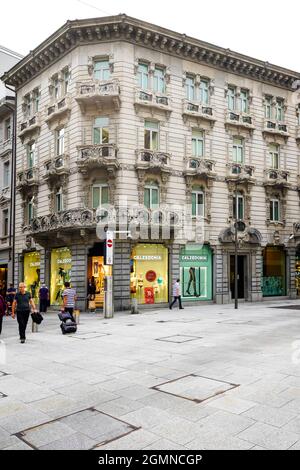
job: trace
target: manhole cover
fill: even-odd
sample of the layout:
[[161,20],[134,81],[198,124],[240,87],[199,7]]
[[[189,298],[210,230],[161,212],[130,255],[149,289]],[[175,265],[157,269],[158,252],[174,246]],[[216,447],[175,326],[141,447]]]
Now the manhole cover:
[[201,403],[213,397],[224,393],[239,386],[238,384],[233,384],[207,377],[191,374],[178,379],[172,380],[156,386],[152,387],[152,389],[197,403]]
[[155,339],[158,341],[168,342],[177,343],[183,343],[198,340],[203,338],[201,337],[192,336],[184,335],[175,335],[171,336],[162,338]]
[[80,448],[87,450],[97,448],[110,442],[121,438],[137,430],[138,428],[126,422],[99,411],[94,408],[90,408],[55,420],[50,421],[15,434],[18,438],[34,449],[63,450],[72,450]]
[[82,333],[80,334],[72,334],[68,335],[69,338],[83,340],[87,340],[102,337],[110,335],[107,333]]

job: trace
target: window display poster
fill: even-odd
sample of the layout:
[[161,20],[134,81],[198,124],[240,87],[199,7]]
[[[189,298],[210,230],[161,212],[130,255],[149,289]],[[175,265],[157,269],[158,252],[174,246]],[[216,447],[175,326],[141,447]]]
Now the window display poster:
[[24,255],[24,282],[26,286],[26,290],[30,293],[36,304],[38,305],[39,292],[40,284],[40,253],[36,251],[32,252],[26,253]]
[[71,282],[72,257],[71,250],[66,247],[55,249],[51,250],[51,271],[50,294],[51,305],[61,305],[62,301],[62,295],[64,288],[64,282]]
[[210,247],[205,245],[201,246],[195,244],[193,245],[188,245],[180,250],[180,271],[182,296],[183,300],[212,300],[212,253]]
[[168,303],[168,249],[162,245],[158,244],[138,244],[132,249],[131,264],[130,289],[132,297],[136,298],[139,304],[160,303]]

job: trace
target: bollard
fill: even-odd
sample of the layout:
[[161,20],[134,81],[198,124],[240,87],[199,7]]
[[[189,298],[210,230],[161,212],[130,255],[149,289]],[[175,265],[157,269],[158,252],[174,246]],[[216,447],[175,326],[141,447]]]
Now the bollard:
[[138,302],[136,298],[132,298],[131,301],[131,314],[139,314],[138,306]]
[[74,311],[74,315],[76,324],[79,324],[80,322],[80,311],[79,309],[75,309]]

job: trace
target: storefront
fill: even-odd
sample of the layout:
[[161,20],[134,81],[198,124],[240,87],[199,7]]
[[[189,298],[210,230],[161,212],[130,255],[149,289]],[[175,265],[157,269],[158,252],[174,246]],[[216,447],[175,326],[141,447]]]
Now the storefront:
[[262,287],[263,297],[282,296],[286,295],[286,255],[282,247],[266,247],[263,252],[263,270]]
[[70,249],[66,247],[51,250],[51,269],[50,292],[50,300],[52,305],[60,305],[62,301],[62,293],[64,289],[64,282],[71,282],[72,258],[72,254]]
[[7,264],[1,264],[0,267],[0,293],[4,298],[6,297],[7,285],[7,278],[8,268]]
[[105,247],[104,243],[97,243],[89,250],[88,259],[88,280],[91,280],[95,285],[96,291],[95,300],[97,308],[102,308],[104,301],[104,291],[105,277],[112,274],[112,267],[104,264],[104,247]]
[[133,248],[131,258],[131,268],[130,283],[131,297],[136,298],[139,304],[149,304],[168,303],[168,249],[162,245],[156,244],[139,244]]
[[204,246],[198,245],[188,245],[180,250],[180,274],[182,295],[182,299],[186,301],[189,300],[193,301],[198,300],[212,300],[212,252],[209,246],[205,245]]
[[300,246],[298,246],[296,252],[295,271],[295,282],[297,294],[297,296],[300,296]]
[[29,252],[24,254],[24,282],[26,286],[26,290],[31,293],[32,297],[37,305],[39,297],[40,279],[40,253],[36,251],[32,251],[34,252]]

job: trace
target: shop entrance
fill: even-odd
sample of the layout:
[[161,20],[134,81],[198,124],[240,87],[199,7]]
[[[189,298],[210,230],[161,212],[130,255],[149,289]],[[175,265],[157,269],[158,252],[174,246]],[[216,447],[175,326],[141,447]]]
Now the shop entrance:
[[105,263],[104,256],[105,244],[100,242],[99,243],[95,243],[93,247],[89,250],[88,255],[88,266],[87,273],[88,277],[87,282],[88,287],[90,279],[95,285],[95,300],[97,308],[102,308],[104,301],[104,281],[106,276],[111,274],[111,266],[107,266],[103,263]]
[[[246,272],[246,256],[242,255],[238,255],[237,269],[238,275],[238,297],[239,299],[243,299],[245,298],[245,294],[246,288],[245,290]],[[231,254],[230,259],[230,284],[231,296],[233,300],[235,297],[235,256]]]
[[6,297],[7,285],[7,280],[8,266],[6,265],[0,265],[0,293],[4,298]]

